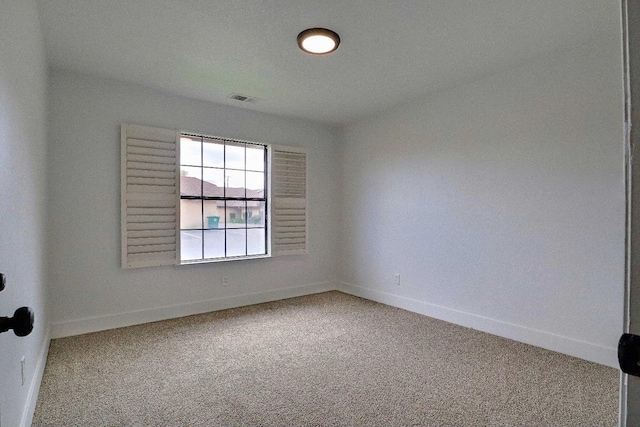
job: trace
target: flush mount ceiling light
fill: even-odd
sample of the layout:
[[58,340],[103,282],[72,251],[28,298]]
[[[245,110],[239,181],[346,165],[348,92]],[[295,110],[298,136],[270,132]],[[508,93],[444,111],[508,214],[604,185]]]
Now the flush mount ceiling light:
[[318,55],[331,53],[338,48],[340,41],[338,34],[330,30],[323,28],[311,28],[301,32],[297,38],[298,46],[305,52]]

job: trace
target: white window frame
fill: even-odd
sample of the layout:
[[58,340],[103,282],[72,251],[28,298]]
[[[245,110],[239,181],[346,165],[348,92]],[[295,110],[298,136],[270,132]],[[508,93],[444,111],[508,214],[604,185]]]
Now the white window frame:
[[[201,264],[242,260],[268,258],[272,256],[271,245],[271,223],[270,219],[271,207],[270,157],[271,145],[266,143],[228,138],[210,135],[205,133],[195,131],[179,130],[178,133],[177,147],[178,153],[176,161],[177,169],[177,183],[178,187],[177,196],[177,219],[176,223],[177,243],[176,249],[179,265]],[[182,198],[180,188],[181,183],[180,174],[181,159],[179,154],[180,140],[182,136],[193,136],[237,143],[252,144],[264,146],[267,152],[267,156],[265,164],[265,172],[266,176],[265,195],[266,204],[265,209],[265,226],[266,230],[265,239],[266,239],[265,246],[266,253],[264,254],[210,258],[187,260],[181,260],[181,224],[180,219],[181,211],[180,207]]]

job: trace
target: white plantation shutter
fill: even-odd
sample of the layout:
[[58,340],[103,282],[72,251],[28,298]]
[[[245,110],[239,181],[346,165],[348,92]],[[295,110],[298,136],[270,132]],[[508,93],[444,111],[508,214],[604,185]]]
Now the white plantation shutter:
[[272,255],[307,254],[308,233],[306,175],[306,150],[301,148],[278,146],[271,146],[271,168],[272,210],[271,215],[272,221],[271,240]]
[[122,268],[129,268],[176,264],[178,260],[178,237],[177,233],[179,197],[176,166],[178,155],[177,132],[173,130],[125,124],[121,125],[121,207],[122,247]]

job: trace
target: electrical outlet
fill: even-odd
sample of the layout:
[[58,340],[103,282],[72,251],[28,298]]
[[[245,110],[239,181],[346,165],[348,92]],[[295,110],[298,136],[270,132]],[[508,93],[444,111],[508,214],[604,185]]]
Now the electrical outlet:
[[229,283],[229,278],[227,276],[223,276],[221,280],[221,285],[223,286],[227,286]]
[[394,284],[396,285],[400,285],[400,275],[399,273],[395,273],[394,276]]
[[25,356],[22,356],[21,361],[21,385],[24,386],[26,382],[26,365]]

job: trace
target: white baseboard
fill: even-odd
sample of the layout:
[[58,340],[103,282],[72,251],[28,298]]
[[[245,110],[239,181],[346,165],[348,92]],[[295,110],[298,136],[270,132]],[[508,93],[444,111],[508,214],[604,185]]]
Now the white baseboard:
[[248,294],[218,299],[175,305],[89,318],[80,319],[52,324],[52,338],[59,338],[146,323],[215,311],[262,303],[307,295],[336,290],[336,282],[324,282],[292,288],[281,289],[258,293]]
[[346,283],[339,282],[337,290],[356,296],[449,322],[495,335],[554,351],[590,361],[618,369],[617,349],[609,348],[586,342],[493,319],[448,308],[405,297],[395,295]]
[[38,355],[37,363],[29,386],[29,390],[20,425],[22,427],[30,427],[32,423],[38,396],[44,372],[48,354],[49,346],[51,339],[51,329],[48,327]]

